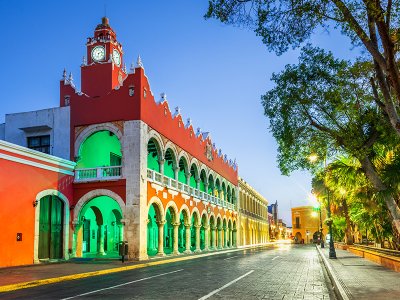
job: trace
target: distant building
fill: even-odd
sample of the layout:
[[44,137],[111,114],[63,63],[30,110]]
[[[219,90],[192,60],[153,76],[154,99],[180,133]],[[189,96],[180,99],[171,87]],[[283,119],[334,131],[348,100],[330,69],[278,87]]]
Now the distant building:
[[324,209],[321,214],[321,220],[320,217],[320,211],[315,208],[311,206],[301,206],[292,208],[292,234],[294,237],[296,243],[307,243],[305,244],[313,243],[317,243],[319,239],[320,226],[322,220],[322,235],[325,236],[328,231],[327,227],[324,223],[326,216]]
[[245,246],[245,245],[262,244],[269,241],[269,234],[270,234],[268,218],[268,202],[265,198],[246,182],[241,178],[239,176],[239,208],[240,240],[240,245]]

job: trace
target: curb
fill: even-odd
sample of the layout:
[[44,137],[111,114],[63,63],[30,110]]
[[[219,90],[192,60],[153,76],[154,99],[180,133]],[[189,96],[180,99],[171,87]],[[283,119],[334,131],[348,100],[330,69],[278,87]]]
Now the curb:
[[153,266],[167,264],[175,262],[190,260],[199,258],[240,251],[253,248],[259,248],[271,245],[274,245],[274,243],[266,243],[268,244],[259,245],[248,247],[243,247],[227,250],[212,252],[201,254],[189,255],[180,257],[168,258],[155,261],[151,261],[128,266],[114,268],[96,271],[75,274],[51,278],[37,280],[13,284],[8,285],[0,286],[0,293],[13,291],[22,289],[35,287],[44,285],[57,283],[65,281],[75,280],[90,277],[114,273],[137,269]]
[[329,277],[334,287],[334,292],[338,299],[343,300],[348,300],[352,299],[352,298],[348,296],[339,279],[335,273],[330,263],[321,250],[317,245],[316,248],[322,260]]

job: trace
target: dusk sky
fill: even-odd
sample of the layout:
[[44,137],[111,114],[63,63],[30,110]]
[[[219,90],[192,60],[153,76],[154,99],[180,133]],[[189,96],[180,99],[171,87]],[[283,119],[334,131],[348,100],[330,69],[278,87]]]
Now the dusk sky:
[[[273,86],[270,80],[272,73],[281,71],[286,64],[296,63],[299,50],[291,51],[279,57],[268,51],[259,38],[250,30],[224,25],[215,20],[205,20],[203,16],[207,9],[208,0],[190,1],[71,1],[12,1],[0,0],[2,37],[3,45],[0,49],[0,56],[3,61],[0,74],[0,123],[4,122],[4,114],[59,106],[59,82],[64,68],[73,73],[76,85],[80,88],[80,65],[86,49],[85,44],[87,37],[92,36],[95,26],[100,23],[105,11],[112,27],[124,49],[124,60],[128,67],[140,53],[154,96],[158,100],[162,92],[166,93],[170,108],[180,107],[185,120],[190,117],[194,127],[210,132],[213,142],[231,159],[236,159],[239,166],[239,175],[272,203],[277,200],[279,204],[279,215],[291,226],[291,206],[307,205],[311,176],[306,172],[295,172],[289,177],[281,175],[276,163],[277,145],[268,128],[268,120],[263,114],[260,97]],[[355,56],[349,41],[338,32],[328,32],[321,30],[312,37],[312,44],[331,50],[337,57],[349,59]]]

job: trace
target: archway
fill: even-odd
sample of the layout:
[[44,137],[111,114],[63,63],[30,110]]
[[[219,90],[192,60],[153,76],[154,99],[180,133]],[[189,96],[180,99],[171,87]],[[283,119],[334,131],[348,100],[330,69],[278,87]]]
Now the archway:
[[192,214],[191,222],[191,226],[190,230],[191,234],[191,240],[190,249],[191,251],[195,251],[196,249],[196,245],[197,241],[196,236],[196,226],[198,226],[199,222],[199,216],[196,210]]
[[172,150],[168,148],[165,153],[164,171],[164,175],[170,178],[175,179],[175,170],[177,166],[176,165],[176,158]]
[[206,189],[207,181],[207,177],[204,169],[202,169],[200,173],[200,181],[199,188],[201,192],[207,192]]
[[174,233],[174,229],[173,225],[175,222],[175,212],[173,208],[169,207],[166,212],[165,220],[166,222],[164,226],[164,253],[167,254],[171,254],[173,251],[173,242],[175,238]]
[[222,240],[223,242],[222,232],[223,228],[222,227],[222,221],[220,217],[218,215],[217,220],[217,248],[220,249],[223,247]]
[[103,178],[104,177],[116,177],[121,176],[122,155],[121,148],[121,143],[117,136],[113,132],[106,130],[102,130],[93,133],[83,141],[79,148],[79,154],[77,158],[77,179]]
[[121,224],[122,214],[121,208],[116,200],[108,196],[99,196],[93,198],[84,204],[79,213],[79,219],[82,226],[78,232],[77,243],[77,254],[82,253],[82,256],[87,257],[94,257],[100,255],[106,255],[109,257],[118,257],[118,246],[123,236],[123,225]]
[[295,235],[295,243],[302,243],[302,234],[299,232],[298,231]]
[[178,231],[178,250],[181,254],[182,253],[187,250],[190,250],[190,243],[188,249],[186,248],[187,244],[187,240],[186,229],[187,226],[190,226],[189,219],[189,214],[187,210],[183,209],[180,214],[179,217],[179,221],[180,223]]
[[206,231],[209,226],[208,225],[207,218],[206,214],[203,214],[201,220],[200,237],[200,249],[203,250],[205,249],[206,245]]
[[216,240],[216,223],[215,218],[212,214],[210,217],[209,223],[210,227],[210,231],[209,240],[210,249],[215,249],[217,245]]
[[227,245],[228,247],[232,247],[233,245],[233,233],[232,222],[230,219],[228,222],[228,238]]
[[184,184],[186,184],[187,180],[186,179],[186,175],[188,172],[188,165],[187,161],[185,157],[181,157],[179,161],[179,162],[178,181]]
[[157,204],[154,203],[150,205],[148,212],[147,234],[147,252],[148,256],[152,256],[156,255],[159,251],[159,232],[158,225],[161,221],[161,213],[157,205]]
[[190,187],[195,188],[197,188],[198,170],[197,167],[195,164],[192,164],[190,170],[190,178],[189,183]]
[[148,143],[147,148],[148,152],[147,159],[147,168],[157,172],[160,172],[160,147],[157,141],[153,138],[151,138]]

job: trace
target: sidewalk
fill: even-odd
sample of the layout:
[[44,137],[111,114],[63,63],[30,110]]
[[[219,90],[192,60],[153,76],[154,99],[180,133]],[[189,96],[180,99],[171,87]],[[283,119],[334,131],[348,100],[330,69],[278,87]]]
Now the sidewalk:
[[329,247],[322,249],[317,245],[317,249],[325,265],[330,278],[335,288],[335,292],[339,299],[372,299],[376,300],[381,299],[400,299],[400,273],[393,271],[353,254],[345,250],[336,249],[337,259],[329,259]]

